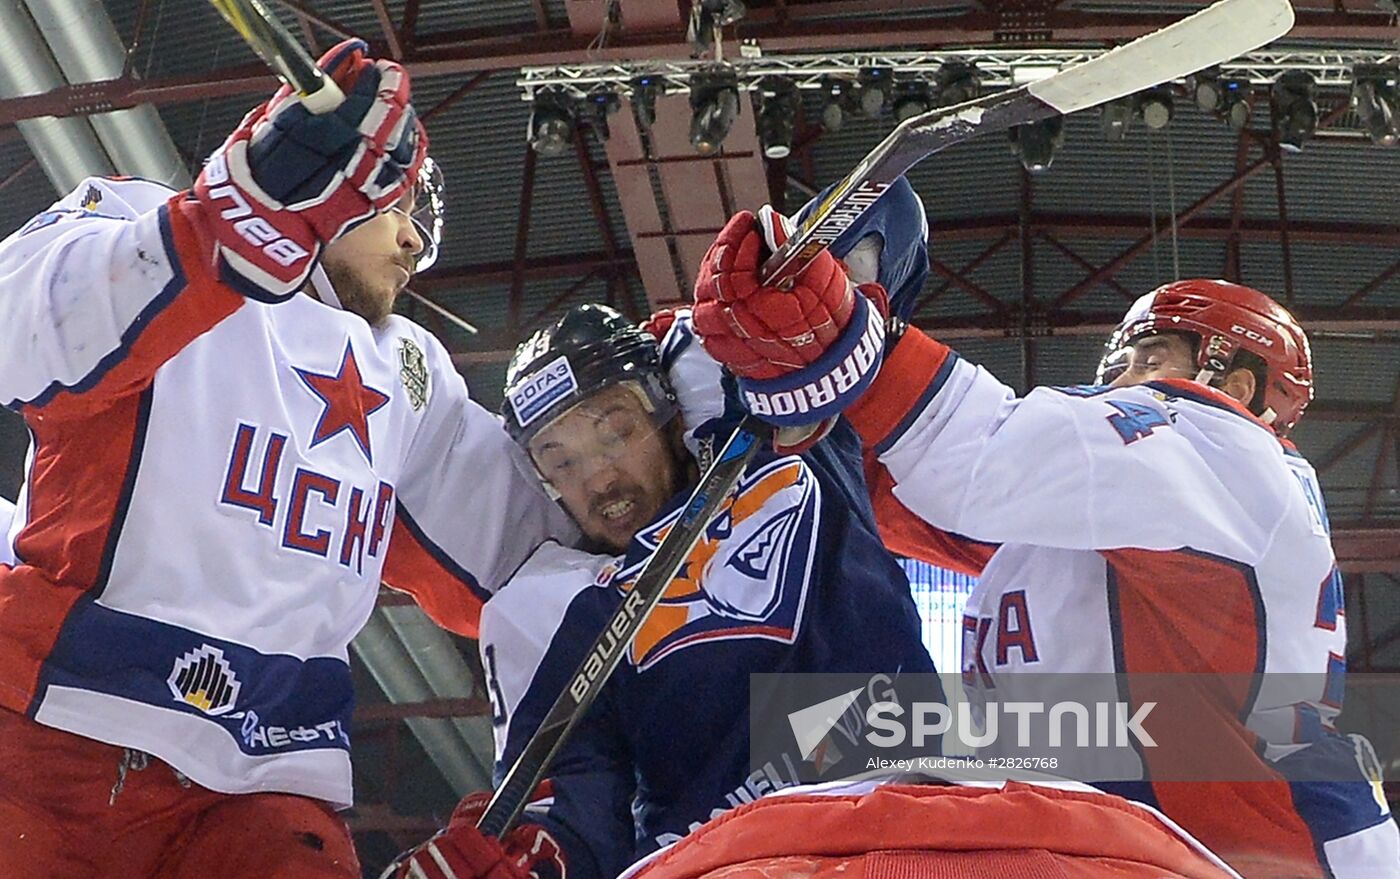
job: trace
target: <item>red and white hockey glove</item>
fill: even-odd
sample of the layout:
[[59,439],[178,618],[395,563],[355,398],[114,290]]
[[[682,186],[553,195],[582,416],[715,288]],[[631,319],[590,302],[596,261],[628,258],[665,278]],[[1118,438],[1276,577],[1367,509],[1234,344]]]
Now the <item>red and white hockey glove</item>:
[[704,257],[697,276],[693,324],[707,352],[736,375],[745,404],[751,413],[786,431],[777,444],[781,452],[808,447],[824,434],[831,421],[863,392],[877,373],[884,344],[885,320],[877,304],[887,298],[877,283],[855,288],[837,259],[825,250],[795,277],[791,290],[763,286],[760,276],[762,263],[791,234],[787,219],[765,205],[757,215],[742,211],[730,220]]
[[662,342],[677,318],[677,309],[668,307],[660,309],[652,313],[641,325],[641,329],[653,336],[658,343]]
[[267,102],[253,110],[208,161],[193,187],[217,241],[223,279],[255,298],[279,300],[301,289],[325,246],[356,225],[393,206],[413,184],[426,154],[427,136],[410,103],[410,77],[398,63],[367,58],[365,42],[347,39],[326,53],[319,63],[347,95],[337,109],[320,115],[310,113],[286,85]]
[[467,796],[457,807],[447,827],[422,845],[402,856],[382,874],[381,879],[520,879],[567,879],[564,855],[553,836],[542,826],[526,823],[518,824],[501,840],[485,836],[475,827],[491,798],[489,791]]

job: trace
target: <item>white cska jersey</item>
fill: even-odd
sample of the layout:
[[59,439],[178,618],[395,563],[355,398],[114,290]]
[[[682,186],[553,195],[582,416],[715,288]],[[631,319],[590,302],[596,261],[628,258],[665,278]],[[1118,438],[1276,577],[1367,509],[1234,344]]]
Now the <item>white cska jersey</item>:
[[381,581],[411,593],[440,625],[475,636],[480,605],[544,538],[574,534],[564,515],[514,462],[510,441],[495,416],[473,403],[441,344],[420,326],[395,315],[378,327],[304,294],[273,302],[247,298],[215,278],[211,237],[194,198],[145,181],[91,179],[0,244],[0,398],[26,418],[33,442],[11,541],[16,562],[0,566],[0,706],[83,736],[152,753],[207,788],[232,793],[282,790],[347,806],[352,799],[349,747],[353,693],[346,648],[373,610]]
[[[1084,780],[1136,781],[1110,788],[1160,808],[1248,876],[1322,875],[1323,862],[1338,876],[1400,876],[1400,843],[1378,785],[1369,782],[1366,754],[1331,728],[1342,704],[1346,640],[1342,581],[1334,562],[1322,496],[1312,466],[1235,401],[1202,384],[1175,380],[1131,387],[1037,388],[1021,399],[992,375],[911,329],[850,415],[879,464],[868,471],[887,545],[896,551],[981,575],[964,616],[963,679],[973,703],[1055,702],[1060,687],[1083,698],[1086,674],[1133,707],[1160,696],[1161,710],[1144,725],[1158,746],[1100,748],[1092,767],[1059,765],[1055,771]],[[1007,733],[986,754],[1006,753],[1019,744]],[[1044,739],[1018,754],[1045,754]],[[1306,784],[1324,778],[1348,784]]]

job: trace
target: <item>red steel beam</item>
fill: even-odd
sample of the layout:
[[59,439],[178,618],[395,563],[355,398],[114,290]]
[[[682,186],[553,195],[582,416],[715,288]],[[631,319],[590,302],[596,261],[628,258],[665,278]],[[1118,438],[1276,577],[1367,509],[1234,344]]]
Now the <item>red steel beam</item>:
[[[1154,226],[1154,230],[1139,239],[1126,250],[1056,298],[1053,305],[1063,307],[1090,290],[1102,281],[1128,265],[1150,249],[1159,233],[1169,230],[1169,226]],[[1235,174],[1196,201],[1175,218],[1178,228],[1186,226],[1194,217],[1210,207],[1218,199],[1231,193],[1264,168],[1271,164],[1265,156],[1248,165],[1243,172]]]
[[[1037,231],[1049,232],[1062,240],[1071,238],[1104,239],[1136,238],[1152,227],[1151,217],[1133,215],[1070,214],[1037,212],[1031,219]],[[1293,243],[1367,246],[1400,248],[1400,225],[1320,222],[1291,220],[1287,229]],[[1275,242],[1281,234],[1281,224],[1275,219],[1245,219],[1235,228],[1232,218],[1200,218],[1178,229],[1178,238],[1228,242],[1234,234],[1245,242]],[[1014,213],[930,221],[930,237],[936,241],[983,240],[1016,231],[1018,219]]]
[[[582,126],[576,128],[574,140],[577,159],[582,171],[592,210],[607,256],[616,264],[620,250],[617,239],[613,232],[608,212],[603,198],[601,184],[588,150]],[[617,296],[620,286],[625,293],[626,287],[618,273],[608,272],[607,283],[610,296]],[[641,319],[629,295],[624,303],[623,311],[633,320]]]
[[[1301,305],[1294,312],[1308,331],[1347,332],[1400,332],[1400,307],[1355,307],[1347,309]],[[1005,315],[983,314],[918,319],[917,324],[939,338],[945,340],[988,338],[1016,338],[1022,330],[1008,321]],[[1094,335],[1106,338],[1118,326],[1122,316],[1121,312],[1088,312],[1050,308],[1038,317],[1038,325],[1049,335],[1074,336]]]
[[1375,422],[1355,432],[1349,437],[1313,461],[1315,472],[1320,475],[1329,469],[1341,460],[1355,451],[1367,442],[1379,431],[1384,430],[1384,425],[1379,422]]
[[[1055,237],[1043,228],[1036,228],[1035,231],[1037,236],[1074,263],[1083,269],[1092,273],[1098,270],[1100,266],[1095,266]],[[1131,303],[1138,295],[1130,291],[1114,278],[1110,277],[1104,282]]]
[[1393,522],[1384,524],[1370,523],[1343,524],[1332,528],[1332,541],[1339,568],[1345,573],[1400,573],[1400,523]]
[[930,256],[929,261],[931,268],[946,279],[950,283],[966,291],[974,298],[991,308],[1004,312],[1006,308],[1004,304],[989,292],[935,257]]
[[[977,256],[956,273],[958,277],[966,278],[979,266],[1009,243],[1015,236],[1015,228],[1007,228],[997,239]],[[928,294],[915,305],[914,313],[917,313],[946,293],[954,284],[954,279],[948,279],[937,289]],[[988,304],[1000,314],[1005,312],[1006,306],[992,296],[992,302]]]
[[1391,278],[1400,272],[1400,260],[1398,260],[1348,297],[1343,303],[1343,307],[1354,305],[1371,294]]
[[[398,39],[410,72],[418,78],[487,70],[505,70],[523,66],[689,56],[681,24],[661,30],[624,29],[601,48],[591,47],[597,32],[574,33],[566,27],[525,33],[516,25],[414,35],[408,9]],[[999,16],[978,10],[961,16],[929,15],[894,19],[881,15],[835,20],[814,11],[816,7],[789,6],[786,22],[764,10],[753,10],[741,29],[743,37],[759,41],[767,51],[854,50],[900,46],[936,47],[994,43],[1000,32]],[[0,101],[0,123],[47,115],[62,116],[128,107],[143,103],[164,104],[240,94],[263,95],[276,80],[262,68],[262,77],[252,76],[246,66],[186,77],[164,77],[138,81],[114,80],[59,88],[45,93]],[[1061,44],[1105,44],[1135,38],[1179,19],[1178,15],[1105,13],[1058,10],[1054,15],[1052,39]],[[1290,38],[1302,40],[1357,40],[1388,44],[1394,40],[1393,25],[1386,14],[1340,13],[1301,11]],[[347,34],[350,30],[318,13],[301,0],[280,0],[289,8],[304,13],[336,33]],[[377,40],[371,50],[380,53],[393,48]],[[859,7],[842,5],[859,16]]]
[[370,0],[375,12],[380,29],[385,39],[385,43],[388,48],[390,57],[397,61],[401,61],[404,55],[404,50],[401,39],[395,27],[384,0]]
[[460,87],[449,94],[420,116],[425,125],[435,116],[445,111],[491,76],[492,71],[483,71],[476,74]]
[[420,0],[406,0],[402,19],[400,23],[399,34],[399,39],[406,47],[411,48],[416,45],[417,37],[417,22],[420,9]]
[[1307,406],[1306,417],[1311,421],[1378,423],[1390,426],[1400,426],[1400,415],[1389,404],[1369,402],[1345,402],[1319,401]]
[[525,270],[537,156],[535,151],[528,143],[524,149],[523,170],[515,242],[510,294],[508,305],[508,326],[513,331],[519,329],[525,279]]
[[358,706],[354,713],[354,722],[357,726],[362,725],[393,723],[410,718],[459,718],[489,716],[491,709],[489,700],[480,698],[437,698],[418,702],[380,703]]
[[[1400,434],[1396,431],[1393,423],[1387,423],[1383,428],[1370,484],[1367,490],[1363,507],[1363,516],[1368,519],[1372,515],[1381,485],[1386,463],[1394,443],[1400,442]],[[1391,411],[1393,415],[1400,415],[1400,380],[1397,380],[1392,398]],[[1396,457],[1397,471],[1400,472],[1400,457]]]
[[[527,261],[519,275],[528,281],[576,277],[597,270],[607,269],[635,274],[637,270],[635,258],[629,249],[618,253],[616,261],[601,252],[566,254],[548,257],[537,257]],[[511,283],[516,276],[516,266],[513,260],[450,267],[434,268],[428,275],[414,278],[413,289],[421,293],[447,291]]]
[[[1225,265],[1222,274],[1223,279],[1239,282],[1241,277],[1241,257],[1242,243],[1240,231],[1244,218],[1244,211],[1246,188],[1238,187],[1232,194],[1230,232],[1227,242]],[[1252,141],[1246,131],[1240,131],[1237,142],[1234,174],[1241,174],[1247,165],[1250,148]]]
[[373,832],[384,832],[392,834],[404,834],[421,839],[426,838],[441,829],[440,821],[432,816],[409,816],[399,815],[389,805],[370,803],[357,805],[345,818],[346,823],[352,833],[357,834]]
[[1295,306],[1292,254],[1290,240],[1287,200],[1284,180],[1282,154],[1277,148],[1272,148],[1272,161],[1274,169],[1279,227],[1279,242],[1281,250],[1285,305],[1290,308]]
[[[1018,339],[1027,332],[1017,315],[1007,312],[957,316],[917,316],[913,323],[943,341],[952,343],[972,339]],[[1318,308],[1304,305],[1294,311],[1309,330],[1344,333],[1371,332],[1400,333],[1400,308],[1384,307],[1341,309],[1333,307]],[[1118,326],[1122,316],[1121,312],[1082,312],[1071,310],[1049,309],[1037,315],[1031,334],[1050,336],[1091,336],[1105,339]],[[459,364],[502,363],[513,351],[504,344],[515,340],[504,331],[494,332],[484,329],[472,351],[452,355]],[[1348,417],[1332,407],[1320,403],[1317,411],[1328,412],[1328,420],[1372,422],[1366,431],[1370,435],[1386,421],[1396,416],[1388,412],[1375,417]],[[556,270],[550,277],[576,277],[579,271]],[[507,280],[509,269],[507,265],[492,270],[493,278],[505,271]],[[1359,407],[1371,406],[1362,402]],[[1366,416],[1372,413],[1363,409]]]
[[521,329],[522,333],[527,332],[539,324],[557,308],[570,299],[589,283],[598,277],[598,269],[582,277],[540,309],[524,323]]
[[2,191],[10,186],[37,164],[37,159],[32,156],[16,168],[3,178],[0,182],[0,191]]
[[303,17],[311,21],[342,39],[361,38],[347,27],[319,12],[310,3],[303,0],[277,0],[280,4],[293,12],[299,17]]

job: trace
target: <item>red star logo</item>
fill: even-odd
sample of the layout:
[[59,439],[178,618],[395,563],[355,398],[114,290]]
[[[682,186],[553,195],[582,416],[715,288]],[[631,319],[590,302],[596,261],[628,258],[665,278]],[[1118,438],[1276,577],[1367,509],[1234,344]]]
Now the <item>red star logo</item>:
[[367,417],[388,403],[389,396],[364,384],[351,346],[348,342],[336,375],[326,375],[292,367],[308,388],[323,402],[324,406],[315,428],[310,445],[313,447],[343,431],[349,431],[371,464],[372,458]]

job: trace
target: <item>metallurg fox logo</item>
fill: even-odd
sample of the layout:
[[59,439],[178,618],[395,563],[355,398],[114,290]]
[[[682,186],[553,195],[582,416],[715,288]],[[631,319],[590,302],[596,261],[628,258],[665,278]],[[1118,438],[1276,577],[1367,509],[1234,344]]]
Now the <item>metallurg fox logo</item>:
[[[791,643],[797,638],[815,546],[819,505],[819,486],[804,463],[790,458],[774,462],[746,475],[720,509],[632,643],[628,659],[640,670],[645,670],[664,657],[695,644],[735,638],[761,638]],[[625,591],[630,590],[646,558],[669,531],[680,511],[676,511],[641,532],[612,583]]]

